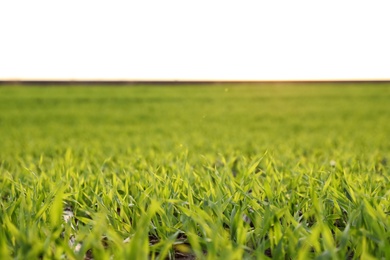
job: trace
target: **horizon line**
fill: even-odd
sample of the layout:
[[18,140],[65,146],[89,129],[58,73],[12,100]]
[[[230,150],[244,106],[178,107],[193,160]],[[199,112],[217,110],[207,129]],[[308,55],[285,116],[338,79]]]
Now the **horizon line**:
[[374,79],[370,78],[352,79],[345,78],[325,79],[259,79],[261,80],[253,79],[109,79],[95,79],[89,78],[69,79],[61,78],[53,79],[35,78],[15,79],[17,78],[9,79],[0,79],[0,85],[65,85],[86,84],[84,85],[101,84],[106,85],[110,84],[117,85],[132,85],[149,84],[153,85],[164,84],[172,84],[176,85],[183,84],[227,84],[231,83],[242,84],[258,84],[299,83],[390,83],[390,78],[379,78]]

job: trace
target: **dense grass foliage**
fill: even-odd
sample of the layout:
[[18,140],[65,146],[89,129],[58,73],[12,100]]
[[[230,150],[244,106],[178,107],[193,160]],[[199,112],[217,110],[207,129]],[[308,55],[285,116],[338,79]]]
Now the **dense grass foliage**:
[[169,87],[0,87],[0,258],[43,259],[61,258],[72,259],[110,259],[187,258],[232,259],[272,257],[278,259],[390,258],[390,185],[389,178],[390,140],[390,85],[321,85],[232,86],[228,85]]

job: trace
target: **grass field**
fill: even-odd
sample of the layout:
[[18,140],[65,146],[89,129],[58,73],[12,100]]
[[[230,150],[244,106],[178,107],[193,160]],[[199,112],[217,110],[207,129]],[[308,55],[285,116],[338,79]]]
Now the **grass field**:
[[258,258],[293,259],[366,259],[375,258],[390,259],[390,84],[370,85],[282,85],[267,86],[232,85],[157,87],[0,87],[0,259],[14,258],[21,259],[109,259],[192,258],[225,259]]

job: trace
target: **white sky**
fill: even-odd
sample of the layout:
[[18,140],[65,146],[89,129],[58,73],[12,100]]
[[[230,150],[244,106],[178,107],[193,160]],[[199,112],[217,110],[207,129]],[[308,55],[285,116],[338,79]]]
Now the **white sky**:
[[0,79],[198,79],[257,80],[325,79],[390,79],[390,2],[382,1],[283,1],[143,1],[49,1],[0,1]]

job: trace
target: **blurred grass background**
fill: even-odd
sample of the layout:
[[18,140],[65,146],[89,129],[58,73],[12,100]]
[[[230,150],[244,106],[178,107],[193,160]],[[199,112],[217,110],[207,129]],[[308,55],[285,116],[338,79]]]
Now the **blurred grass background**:
[[280,85],[272,86],[221,85],[207,86],[178,86],[174,87],[160,86],[112,87],[0,87],[0,155],[2,160],[12,160],[16,157],[29,157],[38,158],[43,154],[47,156],[61,156],[69,147],[77,153],[92,152],[103,159],[114,155],[152,152],[156,154],[174,152],[180,149],[188,149],[190,155],[239,153],[245,155],[262,153],[266,150],[274,152],[280,157],[294,157],[320,155],[324,158],[333,158],[349,156],[361,156],[388,153],[390,146],[388,135],[390,131],[390,89],[388,84],[368,85]]

